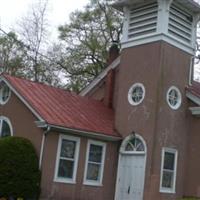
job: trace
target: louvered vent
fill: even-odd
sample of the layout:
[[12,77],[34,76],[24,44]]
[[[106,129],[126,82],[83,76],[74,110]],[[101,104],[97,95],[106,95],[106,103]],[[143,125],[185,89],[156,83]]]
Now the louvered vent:
[[168,33],[172,35],[178,39],[190,44],[192,39],[192,23],[193,19],[192,15],[188,13],[177,5],[173,3],[170,8],[169,22]]
[[131,39],[140,36],[142,36],[150,34],[156,32],[157,22],[157,20],[158,6],[156,2],[155,3],[147,4],[140,7],[130,9],[129,25],[128,34],[128,38]]

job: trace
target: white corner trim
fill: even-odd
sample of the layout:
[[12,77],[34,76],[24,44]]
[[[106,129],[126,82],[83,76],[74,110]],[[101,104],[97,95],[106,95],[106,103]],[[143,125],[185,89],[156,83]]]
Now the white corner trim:
[[32,108],[30,104],[24,99],[25,98],[21,96],[17,91],[10,83],[7,79],[2,76],[0,77],[0,81],[3,80],[8,86],[15,95],[25,104],[28,108],[35,116],[37,118],[41,121],[44,121],[44,119],[38,114],[36,110]]
[[110,69],[115,69],[120,63],[120,56],[118,57],[105,69],[87,86],[79,93],[80,96],[84,96],[96,86],[107,74]]
[[[78,164],[79,157],[80,143],[80,139],[81,138],[67,135],[61,135],[63,134],[59,135],[58,145],[57,149],[57,153],[55,166],[54,175],[54,182],[65,183],[75,184],[76,183],[76,179]],[[61,150],[62,141],[63,139],[72,140],[70,141],[75,141],[76,143],[74,158],[74,165],[72,178],[65,178],[59,177],[57,176],[59,167],[60,156]]]
[[[86,158],[85,162],[84,179],[83,183],[84,185],[95,186],[103,186],[102,182],[103,178],[104,169],[105,161],[106,147],[106,143],[98,141],[92,140],[88,140],[87,147]],[[100,168],[100,174],[99,181],[87,180],[87,175],[88,165],[89,159],[90,147],[91,144],[98,145],[96,146],[100,146],[104,147],[102,149],[102,158]]]
[[[161,160],[161,164],[160,179],[160,192],[163,193],[169,193],[173,194],[176,193],[176,184],[177,168],[178,152],[176,149],[172,148],[168,148],[164,147],[163,149],[162,147]],[[163,188],[162,186],[163,174],[164,162],[164,158],[165,152],[173,153],[175,155],[174,162],[174,169],[173,184],[172,188]]]

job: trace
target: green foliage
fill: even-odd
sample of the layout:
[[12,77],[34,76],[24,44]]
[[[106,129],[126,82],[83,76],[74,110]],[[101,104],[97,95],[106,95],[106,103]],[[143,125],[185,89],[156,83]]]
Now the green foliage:
[[71,14],[69,23],[59,27],[59,37],[62,42],[64,46],[63,54],[59,54],[58,61],[62,64],[61,68],[65,70],[66,75],[69,80],[68,84],[68,88],[74,90],[79,90],[82,88],[97,76],[107,65],[108,50],[113,42],[119,42],[121,36],[122,22],[122,17],[120,13],[115,10],[109,5],[109,1],[103,0],[91,0],[90,4],[81,11],[78,10]]
[[13,32],[11,32],[7,34],[9,35],[0,35],[0,73],[5,72],[12,75],[19,76],[23,76],[25,67],[25,62],[26,52],[23,46],[23,43],[19,42],[15,33]]
[[38,159],[35,151],[33,146],[27,139],[16,137],[8,137],[0,139],[0,178],[0,197],[9,197],[11,196],[15,198],[19,197],[24,198],[36,199],[39,195],[40,187],[40,172],[38,168]]

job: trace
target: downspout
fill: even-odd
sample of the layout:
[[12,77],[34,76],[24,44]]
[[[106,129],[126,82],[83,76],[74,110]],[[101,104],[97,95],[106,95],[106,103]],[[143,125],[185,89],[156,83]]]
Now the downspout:
[[195,56],[192,56],[190,59],[190,65],[189,74],[189,78],[188,82],[189,86],[192,86],[193,77],[194,69],[194,62]]
[[43,157],[44,147],[47,133],[49,132],[51,128],[49,127],[51,126],[47,126],[47,129],[43,132],[41,146],[40,152],[39,163],[39,169],[41,170],[42,163]]

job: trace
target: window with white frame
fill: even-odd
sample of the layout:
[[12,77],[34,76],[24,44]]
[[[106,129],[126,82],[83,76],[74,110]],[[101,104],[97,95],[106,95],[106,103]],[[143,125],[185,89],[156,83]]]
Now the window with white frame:
[[128,95],[128,100],[130,104],[135,106],[140,104],[143,100],[145,96],[145,88],[143,84],[139,83],[136,83],[132,85],[129,90]]
[[1,116],[0,117],[0,137],[12,136],[13,134],[12,126],[10,121],[7,117]]
[[2,82],[1,80],[0,85],[0,104],[3,105],[9,100],[11,93],[10,89],[3,80]]
[[175,149],[167,148],[163,148],[162,151],[162,156],[161,171],[160,188],[160,192],[169,193],[175,193],[176,178],[177,160],[177,150]]
[[104,168],[104,162],[105,158],[106,144],[102,142],[90,140],[88,142],[86,160],[85,171],[84,180],[84,184],[89,185],[102,185],[103,174]]
[[76,175],[78,162],[79,153],[80,143],[80,138],[79,138],[72,136],[60,135],[59,140],[57,153],[57,157],[55,175],[54,179],[56,182],[71,183],[75,183],[76,179]]
[[168,89],[167,94],[167,102],[170,107],[175,110],[179,108],[181,105],[182,98],[181,97],[181,93],[180,91],[177,87],[173,86],[172,86]]

